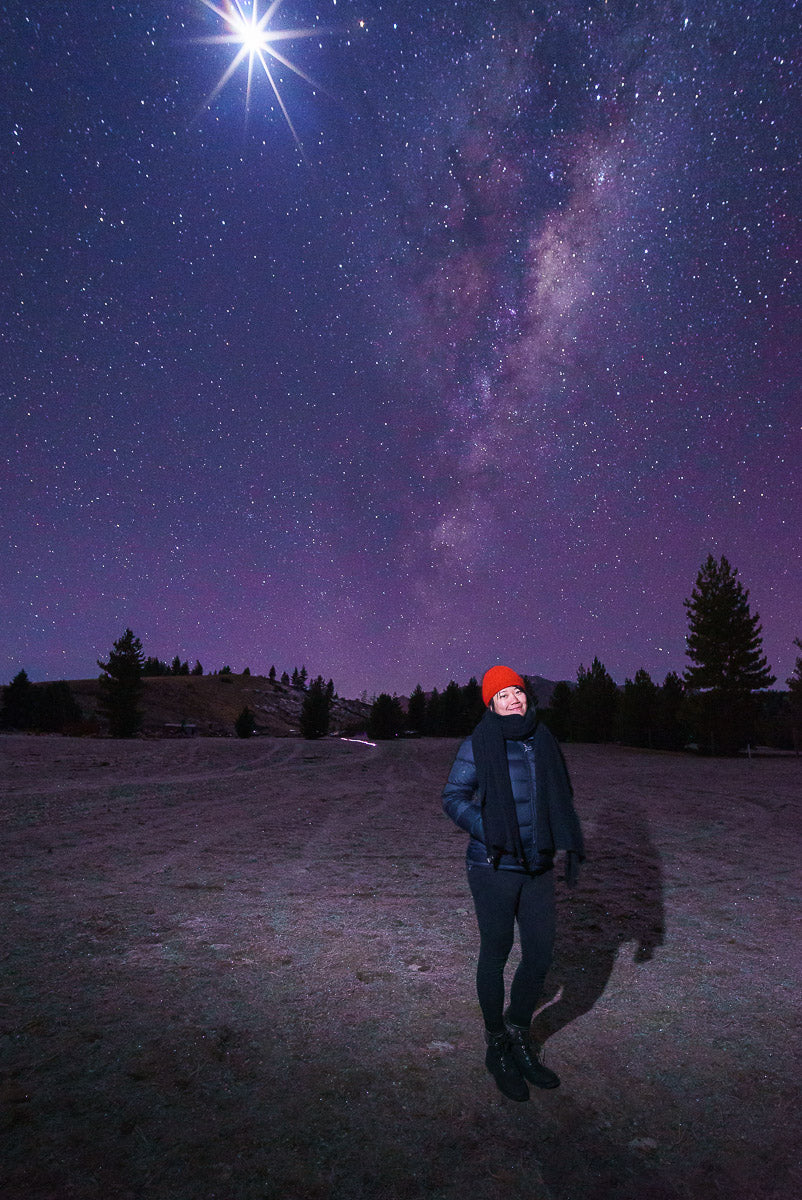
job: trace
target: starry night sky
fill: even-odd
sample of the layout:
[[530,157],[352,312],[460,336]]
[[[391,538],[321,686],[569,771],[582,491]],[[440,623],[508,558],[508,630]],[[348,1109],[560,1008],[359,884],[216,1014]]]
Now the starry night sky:
[[572,678],[597,655],[619,683],[644,666],[657,682],[686,665],[684,601],[708,552],[730,558],[761,617],[768,660],[783,687],[802,631],[800,328],[800,5],[787,0],[543,3],[287,1],[271,19],[271,29],[317,28],[316,35],[274,43],[308,78],[275,63],[274,74],[300,149],[258,63],[247,107],[245,63],[209,101],[237,47],[207,42],[225,26],[200,0],[105,4],[76,0],[67,5],[3,4],[4,111],[0,405],[0,683],[24,668],[32,679],[86,678],[128,625],[154,656],[262,672],[304,665],[346,695],[463,682],[497,660],[553,679]]

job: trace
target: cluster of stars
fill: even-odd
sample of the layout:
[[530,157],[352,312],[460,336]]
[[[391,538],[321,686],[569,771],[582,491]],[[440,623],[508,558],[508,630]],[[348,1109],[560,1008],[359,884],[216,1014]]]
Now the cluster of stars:
[[24,666],[32,678],[81,677],[129,625],[151,654],[219,665],[301,660],[349,693],[440,685],[457,663],[463,681],[497,657],[549,678],[570,678],[597,653],[620,682],[643,665],[657,679],[684,666],[685,598],[708,551],[735,562],[762,616],[768,657],[781,681],[791,668],[801,561],[792,519],[801,436],[796,405],[798,303],[794,25],[786,6],[706,0],[680,18],[657,3],[638,6],[637,17],[573,2],[542,10],[503,2],[392,10],[379,0],[316,5],[199,0],[192,10],[154,12],[137,3],[85,21],[66,10],[56,28],[22,17],[8,44],[15,104],[3,253],[11,281],[1,319],[8,401],[0,451],[8,497],[0,576],[6,631],[0,680]]

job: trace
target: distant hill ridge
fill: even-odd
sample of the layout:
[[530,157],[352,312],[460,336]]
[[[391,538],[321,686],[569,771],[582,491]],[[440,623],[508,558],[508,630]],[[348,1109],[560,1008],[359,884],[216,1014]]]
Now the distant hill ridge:
[[[205,736],[229,736],[233,734],[235,720],[246,706],[255,714],[257,732],[273,736],[294,736],[299,733],[300,715],[306,691],[262,676],[224,672],[211,675],[143,676],[141,706],[143,716],[142,732],[146,735],[157,736],[181,733],[181,727]],[[331,708],[330,730],[351,732],[365,728],[371,705],[363,700],[334,697]],[[91,723],[99,719],[99,684],[97,678],[68,681],[85,720]],[[556,683],[538,675],[526,674],[540,708],[548,707]],[[402,695],[399,699],[405,710],[409,698]]]
[[[534,675],[526,673],[525,677],[529,682],[532,690],[537,701],[538,707],[542,709],[550,706],[554,689],[558,681],[553,681],[539,675]],[[568,683],[571,688],[575,685],[569,681],[563,681]]]
[[[274,736],[293,736],[298,734],[301,710],[306,692],[302,689],[270,680],[267,676],[236,674],[232,673],[198,676],[144,676],[140,707],[143,714],[142,732],[147,735],[163,735],[170,732],[180,732],[181,725],[195,727],[194,732],[209,736],[227,736],[233,734],[235,720],[246,706],[254,713],[257,732]],[[362,701],[337,698],[332,700],[330,730],[364,729],[370,706]],[[70,687],[87,721],[97,720],[99,708],[99,684],[97,679],[69,681]]]

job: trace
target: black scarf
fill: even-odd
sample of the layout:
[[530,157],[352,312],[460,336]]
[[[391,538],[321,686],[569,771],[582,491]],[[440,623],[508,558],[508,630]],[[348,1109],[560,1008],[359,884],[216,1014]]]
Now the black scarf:
[[[524,715],[500,716],[488,708],[473,733],[472,743],[477,773],[479,801],[482,806],[485,843],[495,868],[503,854],[511,854],[525,870],[536,869],[543,859],[550,860],[557,849],[567,850],[566,879],[571,887],[577,879],[579,865],[585,856],[581,829],[573,804],[571,785],[559,745],[544,725],[538,721],[535,709],[530,705]],[[520,836],[505,747],[506,740],[524,741],[534,735],[538,863],[528,864]]]

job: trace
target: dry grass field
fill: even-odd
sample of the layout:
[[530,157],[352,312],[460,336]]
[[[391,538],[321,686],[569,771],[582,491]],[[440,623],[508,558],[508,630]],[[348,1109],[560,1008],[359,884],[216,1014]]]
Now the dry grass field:
[[517,1106],[501,1097],[483,1067],[482,1026],[472,985],[477,936],[463,868],[465,837],[441,815],[439,794],[457,743],[428,739],[378,745],[262,738],[120,742],[9,735],[0,738],[2,968],[0,1000],[1,1200],[600,1200],[791,1200],[801,1195],[799,1072],[800,760],[790,757],[713,760],[586,745],[565,748],[588,843],[588,861],[574,893],[559,885],[560,939],[549,989],[564,985],[564,999],[540,1018],[546,1061],[562,1074],[562,1088]]

